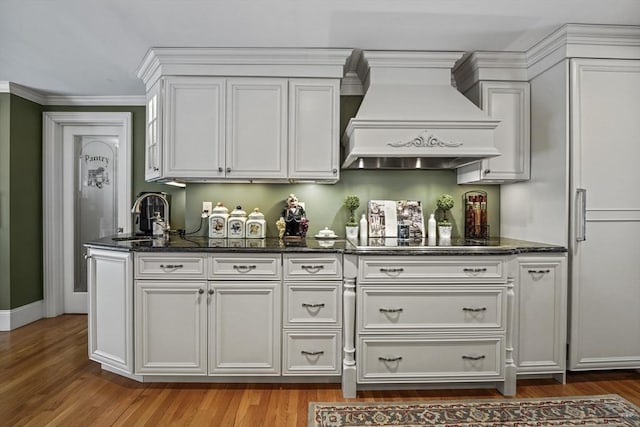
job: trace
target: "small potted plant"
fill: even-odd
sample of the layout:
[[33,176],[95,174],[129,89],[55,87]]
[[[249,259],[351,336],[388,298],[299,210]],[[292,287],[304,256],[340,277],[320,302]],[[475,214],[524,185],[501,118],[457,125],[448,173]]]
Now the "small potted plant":
[[346,225],[346,235],[347,239],[356,239],[358,236],[358,223],[356,220],[355,213],[356,209],[360,206],[360,200],[358,196],[354,195],[348,195],[345,199],[344,204],[345,208],[349,211],[349,216]]
[[438,225],[438,230],[440,239],[451,239],[451,230],[452,228],[451,223],[448,218],[448,213],[454,206],[454,199],[451,195],[447,194],[441,194],[436,201],[436,205],[438,209],[442,212],[442,218]]

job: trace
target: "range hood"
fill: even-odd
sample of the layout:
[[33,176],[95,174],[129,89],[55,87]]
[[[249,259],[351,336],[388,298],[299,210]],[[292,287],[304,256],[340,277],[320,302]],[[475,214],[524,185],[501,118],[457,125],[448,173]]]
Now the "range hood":
[[500,121],[491,118],[452,86],[452,69],[457,61],[463,56],[462,52],[370,51],[361,51],[356,70],[365,89],[365,95],[356,116],[350,120],[342,140],[345,157],[342,169],[385,169],[452,169],[483,159],[500,155],[494,144],[494,131]]

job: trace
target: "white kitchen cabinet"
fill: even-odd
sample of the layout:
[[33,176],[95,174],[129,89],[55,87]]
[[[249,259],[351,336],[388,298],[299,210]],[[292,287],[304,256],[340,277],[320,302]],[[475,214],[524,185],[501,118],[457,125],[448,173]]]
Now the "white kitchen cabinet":
[[283,351],[282,370],[283,376],[307,375],[316,376],[335,376],[341,374],[342,304],[342,254],[333,253],[325,254],[310,254],[298,253],[283,255],[284,272],[283,321]]
[[227,125],[226,136],[226,156],[225,177],[232,178],[258,179],[265,178],[285,178],[287,174],[287,127],[288,115],[287,94],[288,88],[286,79],[270,78],[236,78],[227,80],[227,91],[228,95],[226,121]]
[[457,184],[504,183],[515,182],[529,179],[530,175],[530,87],[528,82],[512,81],[508,82],[494,81],[480,81],[464,94],[485,111],[493,118],[499,119],[500,123],[495,131],[495,145],[502,155],[470,164],[457,169]]
[[177,178],[214,178],[224,176],[220,168],[224,166],[225,148],[225,79],[214,77],[197,77],[169,76],[164,79],[164,125],[162,157],[163,161],[162,176]]
[[150,181],[162,177],[162,121],[163,117],[162,98],[162,94],[163,81],[159,80],[154,85],[147,93],[146,116],[145,164],[145,180]]
[[[515,393],[515,364],[512,351],[513,339],[514,281],[507,277],[507,259],[499,256],[466,257],[426,256],[359,256],[355,321],[356,325],[355,345],[357,382],[370,385],[390,383],[477,382],[495,382],[506,396]],[[352,318],[351,307],[345,302],[345,318]],[[350,343],[345,343],[345,350],[351,347]]]
[[294,179],[320,179],[335,180],[339,179],[339,160],[340,155],[339,134],[339,109],[340,81],[336,79],[289,79],[289,142],[288,177]]
[[100,363],[107,368],[127,374],[132,374],[134,369],[133,332],[133,255],[127,252],[121,252],[89,248],[87,261],[88,281],[88,299],[89,303],[88,318],[88,350],[90,359]]
[[280,347],[281,327],[280,282],[272,281],[211,281],[209,285],[210,298],[209,319],[209,375],[280,375]]
[[193,375],[204,375],[207,371],[207,281],[169,280],[137,280],[135,284],[136,310],[135,318],[136,326],[136,374]]
[[555,374],[563,383],[565,373],[566,357],[567,288],[566,283],[566,256],[543,256],[530,255],[518,257],[517,288],[517,308],[518,336],[516,348],[516,358],[518,369],[518,374]]

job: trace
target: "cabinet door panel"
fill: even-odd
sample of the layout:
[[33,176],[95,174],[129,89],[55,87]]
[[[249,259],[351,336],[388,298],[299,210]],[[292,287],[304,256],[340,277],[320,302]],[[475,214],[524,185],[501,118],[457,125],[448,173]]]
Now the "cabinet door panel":
[[151,281],[136,281],[136,373],[170,374],[206,374],[206,330],[207,326],[206,293],[207,281]]
[[162,131],[162,107],[161,98],[163,81],[159,80],[149,91],[147,95],[146,118],[145,171],[145,180],[149,181],[159,178],[162,174]]
[[228,79],[227,84],[228,101],[227,106],[227,133],[226,176],[232,178],[286,178],[287,114],[287,79],[273,79],[245,78],[243,79]]
[[225,92],[224,79],[205,77],[172,77],[166,79],[166,111],[164,175],[172,177],[192,177],[196,178],[217,177],[223,176],[223,172],[218,169],[224,165],[224,113]]
[[211,282],[209,287],[213,292],[211,300],[209,334],[209,374],[214,375],[227,375],[231,374],[250,375],[280,375],[280,326],[279,282],[229,282],[225,283]]
[[88,287],[89,309],[88,346],[90,359],[122,370],[128,373],[133,373],[133,306],[132,255],[128,253],[90,249],[88,261]]
[[290,178],[313,179],[339,179],[339,137],[338,133],[339,123],[339,80],[328,80],[320,82],[316,80],[294,79],[289,82],[289,138],[290,142],[289,159],[289,174]]

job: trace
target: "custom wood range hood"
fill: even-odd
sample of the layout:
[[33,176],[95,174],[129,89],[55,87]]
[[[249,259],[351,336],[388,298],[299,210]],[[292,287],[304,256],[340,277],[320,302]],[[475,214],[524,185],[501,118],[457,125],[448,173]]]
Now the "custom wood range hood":
[[350,120],[343,136],[345,158],[341,168],[384,169],[453,169],[482,159],[500,155],[494,144],[494,130],[500,122],[491,118],[460,93],[452,84],[452,69],[463,53],[459,52],[379,51],[362,51],[357,64],[357,72],[365,89],[364,99],[355,117]]

